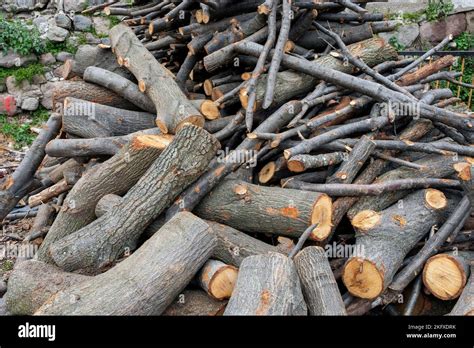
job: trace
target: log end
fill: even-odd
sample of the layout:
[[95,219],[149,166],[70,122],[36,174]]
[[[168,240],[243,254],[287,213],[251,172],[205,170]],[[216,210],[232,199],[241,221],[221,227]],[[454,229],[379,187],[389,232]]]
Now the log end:
[[365,299],[375,299],[381,294],[384,288],[383,279],[383,274],[372,261],[359,258],[350,258],[344,268],[342,280],[349,292],[354,296]]
[[173,136],[165,134],[166,135],[142,135],[135,137],[132,141],[131,146],[133,149],[152,148],[156,148],[164,150],[171,142],[173,140]]
[[207,79],[204,82],[203,87],[204,91],[207,97],[212,95],[212,91],[214,87],[212,81],[213,80]]
[[379,213],[371,210],[364,210],[355,215],[351,222],[354,228],[355,228],[360,231],[367,231],[375,227],[380,221],[381,217]]
[[200,108],[200,112],[204,115],[205,118],[209,120],[213,120],[219,118],[221,116],[219,108],[217,104],[210,100],[206,100],[201,104]]
[[275,173],[276,169],[276,163],[273,161],[268,163],[263,167],[259,173],[259,182],[263,184],[267,184],[273,177]]
[[471,179],[471,164],[465,162],[462,162],[454,164],[454,168],[457,173],[458,178],[463,181],[470,181]]
[[446,197],[443,192],[440,191],[435,189],[427,189],[425,192],[425,202],[427,206],[437,210],[440,209],[444,209],[447,205],[448,202]]
[[313,206],[311,217],[311,224],[319,224],[310,235],[310,239],[317,241],[322,241],[326,239],[330,235],[332,228],[332,217],[333,207],[332,200],[329,196],[325,194],[321,194]]
[[288,160],[288,169],[293,172],[304,172],[306,169],[304,164],[302,161],[293,159],[289,159],[291,160]]
[[467,276],[463,267],[457,259],[447,254],[440,254],[432,257],[427,261],[423,271],[423,281],[428,290],[436,297],[442,300],[451,300],[460,296],[467,280]]
[[234,289],[237,280],[238,272],[237,268],[230,265],[228,265],[218,270],[213,276],[209,283],[209,288],[208,293],[214,298],[218,300],[224,300],[230,298]]
[[191,124],[201,128],[203,128],[205,123],[205,118],[201,115],[191,115],[186,118],[179,123],[176,128],[176,132],[178,132],[183,126]]

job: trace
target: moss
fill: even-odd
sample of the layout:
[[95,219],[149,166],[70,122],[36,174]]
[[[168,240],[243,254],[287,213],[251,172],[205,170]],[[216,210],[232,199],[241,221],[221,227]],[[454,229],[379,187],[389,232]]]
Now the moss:
[[11,260],[6,260],[2,262],[1,265],[0,270],[1,268],[2,273],[7,272],[13,270],[14,264],[15,263]]

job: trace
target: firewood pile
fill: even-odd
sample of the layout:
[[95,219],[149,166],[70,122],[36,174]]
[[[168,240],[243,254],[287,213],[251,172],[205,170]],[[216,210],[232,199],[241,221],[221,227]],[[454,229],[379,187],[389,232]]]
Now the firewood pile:
[[447,69],[456,62],[454,56],[435,57],[453,38],[449,37],[418,59],[404,59],[376,33],[392,29],[397,24],[364,10],[364,1],[219,0],[139,1],[133,7],[116,2],[87,9],[121,17],[123,22],[110,30],[110,45],[84,46],[63,68],[65,80],[52,97],[56,109],[17,170],[3,181],[0,196],[0,217],[8,220],[20,205],[37,210],[34,226],[23,242],[40,245],[34,259],[18,261],[9,279],[5,302],[11,314],[68,315],[316,315],[421,314],[420,302],[456,300],[446,312],[456,315],[474,314],[471,217],[473,148],[472,116],[449,108],[456,100],[449,89],[431,89],[431,82],[455,78]]

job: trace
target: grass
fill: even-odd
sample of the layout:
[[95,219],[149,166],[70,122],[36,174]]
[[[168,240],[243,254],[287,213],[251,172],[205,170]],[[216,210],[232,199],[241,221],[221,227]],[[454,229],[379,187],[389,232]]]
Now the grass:
[[15,263],[11,260],[6,260],[1,263],[0,269],[2,272],[3,273],[13,270],[14,264]]
[[8,117],[4,115],[0,115],[0,132],[4,135],[11,139],[14,143],[14,148],[18,150],[23,148],[23,147],[31,145],[37,135],[31,131],[31,127],[37,127],[42,125],[49,117],[49,111],[42,107],[39,108],[39,109],[31,113],[31,120],[28,122],[21,122],[18,118],[12,117]]
[[31,82],[34,76],[44,74],[45,70],[44,71],[44,66],[38,63],[34,63],[36,64],[31,64],[25,67],[4,68],[0,68],[0,81],[6,78],[9,76],[13,76],[18,84],[26,80]]
[[110,16],[108,17],[109,19],[109,29],[110,29],[117,25],[121,23],[121,21],[119,17],[115,16]]

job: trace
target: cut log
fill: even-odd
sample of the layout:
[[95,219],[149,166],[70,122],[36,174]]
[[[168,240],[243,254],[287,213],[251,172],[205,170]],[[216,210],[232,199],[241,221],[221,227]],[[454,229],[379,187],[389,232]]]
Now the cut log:
[[238,274],[238,270],[234,266],[228,265],[220,261],[210,259],[206,262],[200,271],[197,277],[200,285],[209,295],[218,300],[224,300],[230,298],[234,289]]
[[38,212],[33,225],[29,233],[25,237],[24,241],[31,241],[38,238],[42,237],[46,234],[48,230],[48,226],[51,224],[53,216],[56,211],[51,204],[43,204],[38,208]]
[[404,198],[402,210],[397,204],[380,212],[369,210],[360,211],[351,221],[358,232],[356,238],[356,245],[362,255],[351,257],[344,267],[343,281],[350,293],[355,296],[366,299],[373,299],[377,297],[385,290],[392,280],[395,273],[400,267],[406,255],[432,227],[441,222],[450,203],[442,192],[434,189],[418,190]]
[[117,63],[115,56],[110,50],[101,48],[97,46],[87,45],[80,45],[76,53],[74,59],[66,61],[62,77],[66,79],[76,76],[83,77],[85,70],[89,67],[98,67],[110,71],[127,79],[132,79],[133,75]]
[[259,255],[247,257],[242,263],[239,272],[235,289],[231,298],[223,315],[256,315],[260,316],[277,315],[306,315],[307,311],[294,262],[286,256],[276,253],[271,253],[266,255]]
[[89,276],[71,273],[67,273],[55,266],[35,260],[27,260],[16,264],[8,282],[8,290],[5,296],[6,304],[9,312],[14,315],[32,315],[52,296],[58,292],[77,285],[83,281],[90,279]]
[[226,180],[212,191],[194,210],[196,214],[202,218],[223,223],[246,232],[265,233],[298,237],[311,225],[317,223],[318,227],[313,231],[312,236],[326,233],[331,226],[332,199],[324,194],[271,187],[256,186],[242,181],[234,180]]
[[[66,161],[50,172],[46,176],[41,183],[45,186],[49,186],[57,183],[64,178],[64,173],[71,170],[82,169],[84,161],[72,158]],[[46,148],[47,149],[51,142],[49,142]]]
[[133,73],[139,82],[140,91],[145,92],[155,105],[157,113],[156,125],[165,133],[175,133],[185,124],[191,123],[201,127],[204,125],[204,118],[186,97],[179,87],[170,71],[160,65],[149,51],[140,42],[130,28],[123,25],[117,25],[111,30],[110,35],[113,49],[119,61]]
[[307,247],[295,256],[294,262],[300,279],[304,297],[308,308],[308,313],[313,316],[330,315],[347,315],[345,307],[332,270],[324,250],[319,247]]
[[57,114],[52,114],[40,133],[31,146],[22,161],[13,174],[6,177],[0,181],[0,221],[4,219],[21,199],[24,195],[28,193],[33,181],[34,174],[41,164],[45,156],[45,147],[48,142],[56,137],[60,130],[61,126],[61,116]]
[[[457,160],[452,156],[429,155],[415,162],[425,168],[424,170],[419,170],[405,167],[401,167],[385,173],[376,179],[374,183],[381,183],[394,180],[416,178],[444,178],[455,173],[454,165],[459,162],[462,162],[462,157]],[[401,199],[407,195],[409,191],[402,190],[404,191],[394,191],[374,197],[365,197],[361,199],[349,210],[347,215],[351,219],[353,219],[355,215],[364,210],[380,211],[388,207]]]
[[137,110],[136,106],[115,93],[103,87],[80,80],[70,80],[68,81],[61,81],[55,84],[54,90],[52,93],[52,107],[54,111],[62,112],[64,104],[64,99],[68,97],[87,101],[108,106],[112,106],[120,109],[133,110]]
[[214,299],[201,290],[185,290],[166,310],[163,314],[163,316],[218,316],[222,315],[228,302],[226,301],[219,301]]
[[292,157],[288,160],[288,168],[293,172],[303,172],[309,169],[331,166],[329,165],[336,165],[344,161],[348,154],[344,152],[333,152],[335,153],[330,153],[318,155],[299,155]]
[[56,139],[49,142],[45,150],[47,155],[54,157],[84,157],[92,157],[111,156],[115,155],[127,144],[135,137],[143,135],[160,135],[162,134],[159,128],[151,128],[145,130],[122,136],[102,138],[74,139]]
[[90,269],[94,271],[110,264],[123,255],[126,250],[135,250],[138,239],[148,225],[160,215],[168,205],[172,203],[179,194],[204,173],[218,149],[218,141],[201,128],[191,125],[187,125],[182,127],[173,140],[137,183],[124,197],[122,204],[87,226],[54,243],[49,249],[56,264],[66,270]]
[[470,251],[454,251],[456,252],[445,253],[436,255],[427,260],[423,270],[423,283],[432,295],[442,300],[451,300],[460,296],[464,288],[469,277],[470,267],[471,262],[474,260],[474,252]]
[[217,246],[214,251],[213,258],[220,260],[225,263],[238,267],[246,257],[254,255],[265,254],[272,252],[278,252],[277,248],[269,244],[263,242],[246,234],[226,225],[210,221],[206,221],[211,227],[217,238]]
[[64,99],[63,130],[68,133],[83,138],[89,138],[118,136],[125,135],[154,127],[154,115],[149,113],[126,110],[78,99],[68,97]]
[[450,313],[450,315],[455,315],[459,316],[463,315],[470,316],[474,315],[474,266],[471,266],[470,273],[471,274],[469,280],[456,304]]
[[[217,245],[212,257],[232,266],[239,267],[244,258],[254,255],[263,254],[270,252],[278,252],[277,248],[271,245],[261,241],[231,227],[215,222],[206,220],[215,235],[217,239]],[[96,206],[95,212],[97,217],[100,217],[117,206],[122,202],[123,198],[117,195],[109,194],[102,197]],[[150,236],[157,232],[165,223],[164,219],[161,217],[151,223],[146,229],[143,235]]]
[[72,187],[74,183],[67,183],[66,179],[62,179],[62,180],[48,188],[37,194],[30,196],[28,200],[28,205],[31,207],[35,207],[43,203],[47,203],[48,202],[55,197],[56,197],[62,193],[69,191]]
[[110,270],[60,292],[50,298],[35,314],[40,315],[161,315],[181,292],[211,255],[216,244],[215,238],[206,223],[189,213],[184,212],[177,215],[155,235],[141,246],[137,251]]
[[97,203],[104,195],[112,193],[117,194],[124,194],[142,177],[149,167],[158,157],[171,140],[168,136],[139,136],[135,138],[116,155],[102,164],[95,167],[86,173],[73,188],[65,200],[63,206],[36,255],[39,260],[51,262],[48,249],[51,244],[80,229],[95,220],[94,208]]
[[97,67],[92,67],[92,66],[85,69],[83,78],[86,82],[95,83],[112,91],[121,96],[139,108],[150,113],[155,113],[156,111],[155,106],[149,98],[139,90],[138,86],[133,82],[113,72]]

